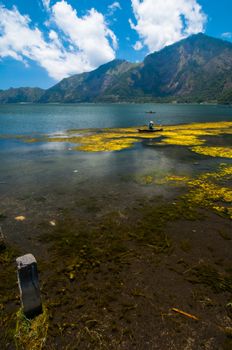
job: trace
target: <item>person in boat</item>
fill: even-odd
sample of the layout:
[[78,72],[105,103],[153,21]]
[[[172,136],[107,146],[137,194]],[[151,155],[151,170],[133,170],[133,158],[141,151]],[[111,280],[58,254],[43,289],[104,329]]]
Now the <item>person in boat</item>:
[[150,121],[148,126],[149,130],[153,130],[154,128],[154,122],[152,121]]

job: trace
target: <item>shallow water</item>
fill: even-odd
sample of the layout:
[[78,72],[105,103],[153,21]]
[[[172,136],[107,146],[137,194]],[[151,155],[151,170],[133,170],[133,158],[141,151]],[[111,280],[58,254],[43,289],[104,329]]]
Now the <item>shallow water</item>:
[[[145,186],[137,181],[139,177],[147,174],[154,173],[160,178],[170,174],[185,176],[191,176],[206,171],[213,170],[224,160],[210,157],[202,157],[192,152],[187,148],[170,146],[163,148],[154,148],[149,140],[135,144],[132,148],[117,152],[102,152],[92,153],[71,150],[67,143],[49,142],[27,143],[23,141],[22,136],[53,135],[65,132],[70,129],[131,127],[146,124],[152,118],[155,122],[162,125],[201,122],[232,121],[232,108],[227,107],[190,105],[153,105],[149,104],[141,105],[104,105],[100,104],[94,105],[0,105],[0,189],[1,203],[0,212],[6,212],[8,217],[20,214],[31,215],[35,216],[44,213],[50,214],[57,207],[87,206],[90,201],[89,215],[94,215],[102,210],[115,210],[133,203],[138,198],[148,198],[155,195],[166,198],[175,197],[175,191],[163,186]],[[145,111],[155,110],[157,114],[147,115]]]
[[[31,144],[23,143],[21,139],[13,138],[13,136],[62,133],[69,129],[125,127],[143,125],[151,118],[162,125],[198,122],[221,121],[232,121],[232,108],[227,107],[190,105],[153,105],[149,104],[141,105],[94,105],[84,104],[82,105],[0,105],[0,112],[0,148],[0,161],[1,167],[0,182],[6,182],[5,186],[1,185],[1,192],[25,192],[29,191],[40,192],[53,191],[60,187],[66,190],[77,184],[89,182],[88,186],[92,186],[100,181],[112,183],[122,176],[135,176],[139,173],[152,171],[158,167],[160,172],[172,171],[177,168],[184,172],[191,172],[191,161],[194,156],[184,152],[185,156],[173,149],[158,151],[153,149],[146,143],[142,145],[136,145],[133,149],[114,153],[87,153],[67,151],[67,145],[62,143],[41,143]],[[149,110],[157,111],[156,115],[149,115],[144,112]]]
[[[56,137],[56,142],[48,142],[58,133],[70,136],[68,129],[110,127],[130,127],[144,124],[151,118],[164,125],[199,122],[232,121],[232,108],[208,106],[136,105],[100,105],[62,106],[10,105],[0,107],[0,227],[8,242],[17,247],[17,254],[33,253],[38,260],[44,305],[49,306],[49,333],[46,345],[58,348],[75,347],[78,341],[80,348],[88,348],[96,334],[104,348],[112,348],[111,344],[124,344],[124,348],[142,348],[145,340],[166,349],[175,344],[179,348],[184,346],[183,339],[188,339],[189,334],[197,334],[193,348],[209,343],[212,349],[218,349],[224,332],[222,327],[215,328],[214,320],[224,326],[228,319],[229,293],[231,289],[231,220],[232,216],[231,197],[232,159],[193,152],[191,145],[222,147],[231,147],[232,123],[221,131],[223,123],[214,123],[215,132],[204,134],[199,126],[166,127],[160,137],[162,142],[149,138],[139,140],[124,150],[113,152],[91,152],[76,150],[77,143],[73,145]],[[0,338],[0,344],[14,344],[12,322],[19,307],[15,279],[15,262],[11,250],[7,248],[1,256],[0,312],[4,321]],[[172,317],[171,310],[173,305],[200,318],[201,324],[195,322],[183,333],[186,328],[186,319]],[[83,143],[94,134],[102,134],[97,130],[91,133],[82,131]],[[111,133],[116,137],[114,130],[105,130],[104,142]],[[157,115],[147,115],[143,112],[150,109],[158,111]],[[25,216],[25,221],[14,220],[19,216]],[[123,128],[121,140],[129,130]],[[85,329],[90,333],[81,332]]]

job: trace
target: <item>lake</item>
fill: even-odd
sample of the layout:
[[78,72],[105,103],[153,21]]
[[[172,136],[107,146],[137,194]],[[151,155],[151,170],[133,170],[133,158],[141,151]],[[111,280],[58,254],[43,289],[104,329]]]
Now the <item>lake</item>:
[[[102,212],[124,208],[130,201],[131,205],[139,199],[151,197],[155,195],[167,198],[176,194],[175,190],[165,186],[144,186],[142,177],[156,174],[160,178],[173,174],[184,176],[194,176],[204,171],[213,170],[222,162],[222,158],[202,157],[189,151],[189,148],[176,146],[160,148],[154,147],[152,140],[148,139],[134,144],[130,147],[120,151],[112,152],[84,152],[72,148],[72,144],[65,142],[47,142],[42,136],[53,137],[66,134],[68,130],[108,128],[129,128],[147,124],[151,118],[156,124],[167,125],[232,121],[232,108],[223,106],[146,104],[108,104],[54,105],[32,105],[0,105],[0,162],[1,166],[0,181],[0,192],[2,200],[2,210],[12,217],[21,213],[33,220],[46,216],[48,219],[57,215],[57,208],[73,207],[73,203],[78,203],[79,209],[83,207],[83,201],[86,214],[93,215],[90,211],[86,210],[86,201],[93,202],[93,210]],[[18,237],[13,231],[8,234],[14,241]],[[27,138],[42,138],[36,142],[28,142]],[[227,144],[232,139],[227,135]],[[152,110],[157,114],[146,114]]]
[[[187,105],[153,104],[100,104],[58,105],[36,105],[27,104],[23,105],[0,105],[0,134],[19,134],[42,133],[55,133],[70,129],[87,128],[103,128],[126,127],[141,125],[148,122],[152,118],[156,122],[164,125],[197,122],[222,121],[220,120],[230,121],[232,117],[232,108],[227,106],[205,105]],[[145,111],[156,111],[157,115],[147,115]]]
[[[232,107],[209,105],[122,104],[118,105],[84,104],[80,105],[0,105],[0,228],[6,239],[6,246],[0,245],[0,320],[1,326],[0,347],[4,348],[6,343],[14,348],[14,334],[16,314],[19,308],[18,290],[16,284],[15,257],[28,253],[34,254],[39,264],[42,297],[45,308],[44,317],[49,331],[40,341],[46,340],[45,349],[75,349],[77,345],[82,349],[143,349],[146,340],[146,349],[171,349],[175,341],[176,348],[202,348],[202,343],[214,350],[231,344],[231,332],[222,328],[230,325],[232,278],[231,268],[232,236],[232,192],[231,188],[232,170]],[[151,134],[139,133],[136,127],[146,125],[151,119],[164,130]],[[200,321],[187,320],[191,315]],[[192,343],[192,334],[198,335]],[[146,114],[152,110],[157,114]]]

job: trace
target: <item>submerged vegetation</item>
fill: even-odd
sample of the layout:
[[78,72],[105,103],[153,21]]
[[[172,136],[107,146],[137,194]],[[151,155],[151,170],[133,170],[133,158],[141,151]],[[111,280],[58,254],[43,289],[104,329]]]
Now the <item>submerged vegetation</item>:
[[[182,185],[188,188],[186,193],[180,197],[189,203],[189,206],[201,208],[208,208],[219,214],[232,219],[232,190],[230,186],[232,179],[232,165],[221,164],[217,172],[204,173],[194,178],[186,177],[188,176],[172,175],[168,175],[163,178],[151,174],[142,176],[136,179],[140,184],[147,185],[163,185],[168,184],[178,186]],[[224,186],[226,182],[229,186]]]
[[[23,139],[27,142],[62,142],[72,146],[74,150],[90,152],[103,152],[118,151],[130,148],[137,143],[149,142],[149,146],[159,149],[172,146],[185,147],[197,155],[228,158],[226,163],[214,164],[215,171],[200,170],[192,175],[181,170],[162,173],[162,169],[155,169],[151,172],[131,177],[133,185],[143,190],[157,186],[161,191],[165,188],[175,193],[167,199],[161,196],[137,197],[133,193],[133,199],[119,208],[108,208],[109,195],[98,201],[96,196],[80,199],[77,195],[68,208],[59,206],[59,212],[53,221],[42,219],[36,228],[39,237],[34,238],[39,253],[46,250],[39,263],[43,300],[47,301],[43,314],[32,320],[27,320],[21,312],[19,299],[16,295],[16,278],[14,264],[16,253],[5,245],[0,250],[0,328],[5,330],[0,335],[0,345],[14,342],[19,350],[62,349],[129,349],[144,348],[144,338],[148,341],[147,348],[168,348],[188,349],[204,348],[229,350],[232,345],[230,328],[232,319],[231,306],[232,279],[229,250],[232,239],[230,227],[232,216],[232,191],[231,187],[232,171],[230,148],[207,145],[208,138],[232,134],[232,122],[166,126],[164,131],[153,134],[140,134],[134,128],[91,130],[70,130],[64,135]],[[171,312],[173,308],[183,310],[182,314],[191,314],[199,316],[199,325]],[[1,221],[10,220],[3,212],[0,216]],[[97,206],[104,206],[108,209],[102,212]],[[211,223],[211,217],[215,218],[216,224]]]

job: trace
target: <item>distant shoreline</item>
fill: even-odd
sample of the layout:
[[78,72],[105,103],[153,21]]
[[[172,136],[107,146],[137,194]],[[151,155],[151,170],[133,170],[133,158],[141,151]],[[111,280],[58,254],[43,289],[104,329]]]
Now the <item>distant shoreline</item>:
[[152,101],[150,102],[138,102],[134,101],[136,102],[49,102],[45,103],[33,102],[15,102],[9,103],[11,102],[5,103],[0,103],[0,105],[39,105],[90,105],[136,105],[134,104],[141,105],[148,105],[152,104],[159,105],[165,105],[163,104],[170,105],[187,105],[192,106],[190,105],[205,106],[219,106],[232,107],[232,104],[224,104],[216,102],[200,102],[202,103],[194,102],[159,102]]

